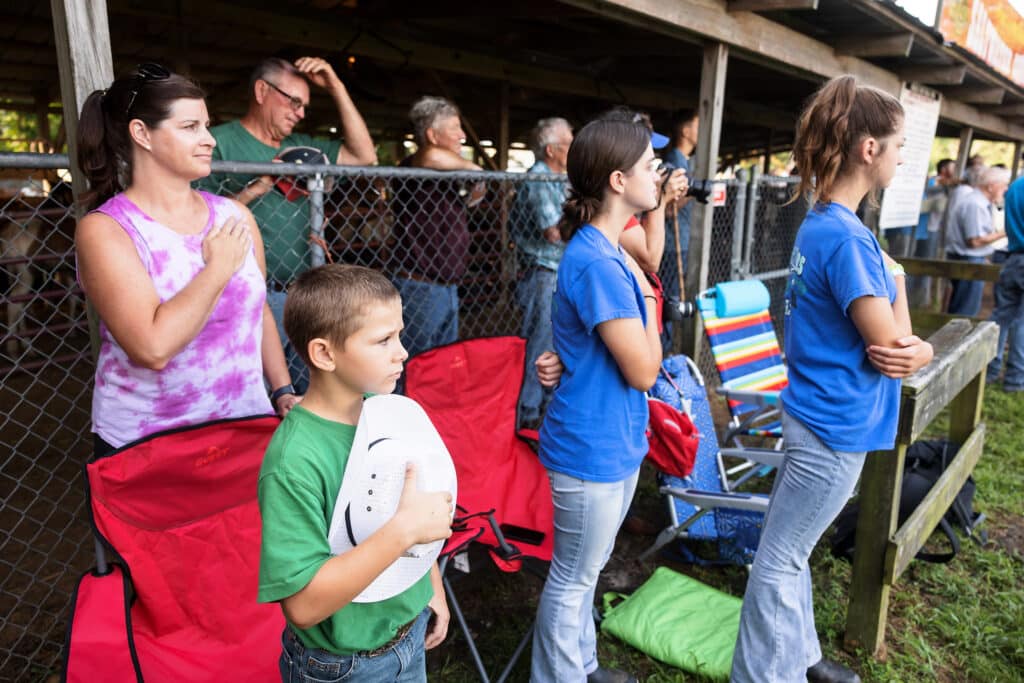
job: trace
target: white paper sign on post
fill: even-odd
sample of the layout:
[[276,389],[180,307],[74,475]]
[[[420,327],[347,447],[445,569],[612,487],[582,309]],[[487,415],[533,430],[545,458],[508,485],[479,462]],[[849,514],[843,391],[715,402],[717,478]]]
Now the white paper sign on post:
[[883,196],[878,226],[883,229],[917,225],[919,218],[923,194],[928,175],[931,151],[936,132],[941,104],[941,94],[915,85],[912,89],[904,84],[900,99],[905,113],[904,130],[906,142],[902,152],[903,164],[897,168],[896,174]]

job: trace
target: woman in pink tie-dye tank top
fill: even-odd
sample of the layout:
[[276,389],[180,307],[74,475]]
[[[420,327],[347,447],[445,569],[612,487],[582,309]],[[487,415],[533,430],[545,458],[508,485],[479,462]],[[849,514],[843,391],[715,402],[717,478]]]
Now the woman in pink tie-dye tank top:
[[281,396],[273,409],[264,388],[264,377],[272,388],[290,383],[281,346],[266,300],[263,245],[251,212],[236,201],[193,190],[189,183],[209,173],[214,140],[207,130],[209,121],[203,93],[194,83],[155,64],[146,64],[86,99],[79,128],[78,161],[91,186],[84,203],[93,210],[78,223],[76,240],[79,280],[99,315],[100,346],[93,401],[93,427],[98,455],[158,431],[219,419],[277,412],[284,414],[298,399],[292,394]]

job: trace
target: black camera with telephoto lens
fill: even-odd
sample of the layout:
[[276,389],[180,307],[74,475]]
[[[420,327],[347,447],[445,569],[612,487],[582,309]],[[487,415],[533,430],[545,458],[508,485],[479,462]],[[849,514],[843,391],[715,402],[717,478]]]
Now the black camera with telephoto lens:
[[[705,179],[692,179],[691,177],[685,196],[690,197],[703,204],[707,204],[712,193],[712,187],[713,181]],[[664,169],[666,172],[662,183],[661,192],[664,193],[668,180],[672,173],[677,167],[671,163],[663,162],[660,168]]]
[[697,307],[694,301],[685,301],[675,297],[670,297],[666,296],[664,302],[662,319],[666,322],[677,322],[687,318],[693,317],[697,311]]

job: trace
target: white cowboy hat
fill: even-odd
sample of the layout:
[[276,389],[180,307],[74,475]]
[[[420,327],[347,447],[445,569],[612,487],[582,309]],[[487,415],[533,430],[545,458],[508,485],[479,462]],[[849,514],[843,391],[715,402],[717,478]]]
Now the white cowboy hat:
[[[327,536],[333,554],[343,554],[369,537],[394,515],[404,486],[407,463],[416,463],[418,489],[428,491],[450,491],[454,502],[457,492],[455,468],[447,448],[423,409],[413,400],[400,395],[384,394],[365,398]],[[378,602],[397,595],[411,586],[430,570],[445,543],[443,539],[431,543],[412,546],[355,598],[353,602]]]

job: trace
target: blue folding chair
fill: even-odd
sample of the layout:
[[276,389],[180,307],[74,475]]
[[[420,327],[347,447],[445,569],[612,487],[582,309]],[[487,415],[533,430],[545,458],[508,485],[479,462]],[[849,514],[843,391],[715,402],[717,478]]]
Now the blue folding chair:
[[[748,459],[769,467],[777,467],[782,464],[783,453],[770,449],[748,447],[720,449],[702,376],[696,365],[688,357],[680,355],[664,360],[660,377],[650,392],[651,397],[666,402],[689,415],[700,433],[699,444],[692,473],[682,478],[659,472],[660,492],[665,495],[671,522],[657,537],[654,544],[639,557],[643,560],[675,540],[708,541],[717,543],[720,561],[750,566],[756,551],[769,499],[766,494],[742,493],[728,490],[720,456],[725,455]],[[693,561],[702,561],[683,543],[679,549],[684,558]]]

